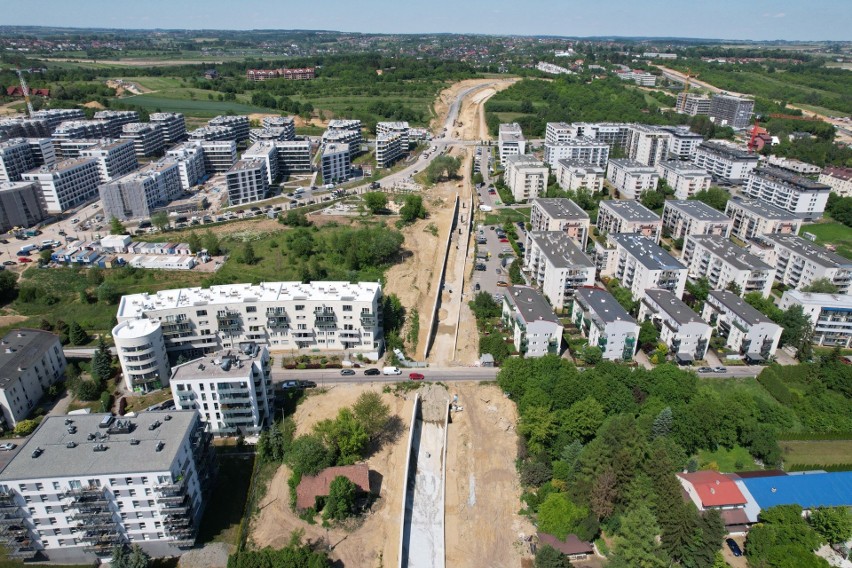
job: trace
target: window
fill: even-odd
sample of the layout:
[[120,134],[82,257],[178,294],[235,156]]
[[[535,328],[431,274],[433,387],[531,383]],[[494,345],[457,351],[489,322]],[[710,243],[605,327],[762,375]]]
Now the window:
[[133,483],[133,479],[130,477],[126,477],[125,480],[125,485],[132,485]]
[[39,492],[43,491],[44,487],[42,483],[35,483],[36,491],[40,491]]
[[55,491],[59,491],[60,490],[60,486],[59,482],[53,482],[53,488]]
[[253,313],[257,312],[257,307],[255,306],[247,306],[246,308],[246,312],[249,313]]
[[57,524],[57,519],[54,517],[49,517],[48,520],[51,525],[53,525]]
[[207,316],[207,310],[197,310],[196,313],[196,315],[200,317]]
[[350,313],[352,310],[352,305],[343,305],[343,306],[342,310],[345,312],[349,311]]
[[305,307],[305,305],[296,305],[295,307],[295,311],[304,311]]

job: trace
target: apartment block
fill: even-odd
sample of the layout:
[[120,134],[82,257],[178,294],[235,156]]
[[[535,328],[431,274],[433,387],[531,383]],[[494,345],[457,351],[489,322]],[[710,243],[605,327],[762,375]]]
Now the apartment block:
[[229,202],[231,206],[251,203],[265,198],[269,190],[267,163],[263,158],[244,158],[236,163],[232,168],[225,173]]
[[76,120],[72,121],[65,121],[55,128],[52,136],[54,140],[61,139],[96,139],[117,137],[119,134],[113,135],[112,124],[106,120]]
[[516,123],[510,123],[506,124],[500,124],[498,130],[498,152],[500,164],[505,166],[507,157],[512,156],[521,155],[526,153],[526,141],[524,137],[520,126]]
[[725,341],[726,348],[744,357],[751,364],[763,362],[775,355],[783,329],[734,293],[726,290],[714,290],[709,292],[702,314],[704,321],[708,322]]
[[740,295],[756,292],[765,298],[769,296],[775,276],[775,270],[756,256],[726,238],[712,235],[688,235],[685,240],[681,260],[688,267],[690,277],[707,279],[712,289],[722,290],[734,284],[740,291]]
[[574,130],[574,137],[588,137],[601,142],[607,143],[611,148],[618,147],[625,151],[627,151],[631,137],[631,125],[623,123],[571,123]]
[[782,234],[797,234],[802,226],[802,219],[794,214],[759,200],[732,198],[726,205],[725,214],[732,219],[732,235],[743,241],[747,242],[756,236],[775,233]]
[[531,215],[531,231],[562,231],[578,245],[582,250],[586,250],[590,227],[590,215],[569,198],[537,198],[532,200]]
[[783,311],[795,306],[801,306],[805,315],[809,318],[813,327],[812,342],[818,346],[848,348],[852,345],[852,296],[845,294],[809,293],[796,290],[786,290],[782,297],[779,306]]
[[670,188],[674,190],[674,195],[676,199],[685,200],[693,196],[700,191],[708,190],[711,185],[711,176],[707,171],[697,167],[691,163],[678,160],[667,160],[659,163],[657,169],[660,179],[665,180]]
[[667,131],[654,126],[644,125],[630,125],[627,152],[628,158],[645,166],[655,166],[668,157],[671,134]]
[[806,221],[814,221],[821,218],[825,208],[831,187],[787,171],[773,167],[758,167],[749,173],[744,192],[747,196],[775,206],[779,208],[795,214]]
[[311,172],[311,144],[309,140],[294,140],[292,141],[276,141],[275,145],[278,152],[279,168],[279,172],[283,177],[295,172]]
[[36,164],[31,148],[26,139],[20,138],[0,142],[0,182],[12,182],[21,180],[21,174],[35,168],[41,164]]
[[794,159],[772,155],[767,158],[768,165],[790,171],[797,174],[805,176],[817,176],[822,172],[822,168],[818,166]]
[[13,429],[21,421],[27,418],[36,407],[51,386],[62,379],[66,366],[66,359],[58,336],[45,331],[30,329],[14,329],[3,335],[0,353],[0,412],[2,412],[2,429],[7,431]]
[[0,119],[0,138],[16,138],[20,137],[29,138],[48,138],[52,135],[52,130],[47,119],[21,118],[4,119]]
[[321,157],[321,166],[323,177],[323,183],[335,183],[347,181],[351,176],[351,153],[349,144],[328,144],[324,146]]
[[634,233],[650,238],[655,242],[659,243],[662,231],[662,219],[655,213],[637,201],[618,201],[608,200],[600,202],[599,211],[596,226],[599,232],[607,234],[626,233]]
[[176,409],[198,411],[208,426],[208,430],[215,435],[226,436],[258,436],[262,430],[273,423],[273,389],[271,373],[272,364],[267,348],[253,343],[245,343],[238,349],[221,351],[177,366],[172,370],[170,382]]
[[274,142],[270,141],[260,141],[253,144],[243,153],[242,160],[261,160],[265,162],[268,186],[270,186],[278,180],[280,176],[279,166],[278,151]]
[[704,359],[712,334],[712,328],[695,312],[680,299],[668,290],[652,289],[647,291],[640,303],[639,321],[652,321],[660,332],[660,340],[668,346],[677,363],[686,364]]
[[703,115],[709,115],[711,102],[709,97],[692,93],[686,93],[682,92],[678,94],[676,106],[678,113],[685,114],[692,116]]
[[137,111],[109,110],[102,110],[95,113],[93,117],[96,120],[107,121],[109,131],[108,136],[112,138],[116,138],[120,136],[124,125],[139,122],[139,115]]
[[340,147],[345,145],[348,149],[350,158],[350,162],[361,153],[361,147],[363,140],[361,130],[355,130],[337,129],[335,130],[327,130],[322,137],[321,147],[323,150],[327,147],[332,145]]
[[108,183],[100,185],[99,192],[106,220],[113,217],[123,220],[131,219],[148,219],[157,211],[183,194],[179,168],[174,160],[167,158],[156,162],[148,164],[129,174],[115,179]]
[[240,115],[221,115],[208,120],[208,126],[215,127],[225,127],[232,128],[234,132],[236,142],[238,143],[248,139],[249,135],[250,122],[248,116]]
[[560,160],[556,162],[555,171],[557,182],[562,189],[574,191],[579,190],[585,190],[594,193],[604,190],[605,168],[597,166],[592,163],[574,160]]
[[169,360],[162,331],[160,320],[140,318],[123,321],[113,328],[112,334],[126,389],[131,392],[146,393],[169,386],[170,372]]
[[637,234],[622,234],[609,234],[605,247],[597,243],[596,252],[605,262],[600,275],[617,278],[622,286],[630,290],[635,299],[641,299],[647,289],[658,288],[672,291],[679,299],[683,296],[687,277],[687,268],[651,239]]
[[573,239],[561,231],[531,231],[527,233],[523,262],[523,270],[529,275],[530,279],[548,300],[555,310],[560,311],[569,308],[575,292],[580,287],[594,285],[596,268],[591,259],[583,253]]
[[200,145],[191,144],[181,144],[171,149],[166,151],[166,157],[176,161],[179,170],[181,186],[184,191],[188,191],[193,187],[201,183],[206,176],[204,151]]
[[171,411],[167,412],[144,412],[132,417],[117,419],[108,414],[48,415],[0,473],[0,499],[6,509],[7,529],[2,538],[12,558],[29,559],[38,555],[53,562],[70,563],[93,563],[99,558],[109,557],[114,546],[134,543],[152,557],[177,556],[193,546],[205,507],[209,498],[216,466],[210,436],[196,411]]
[[66,121],[81,120],[85,120],[85,112],[81,109],[45,109],[36,111],[31,116],[32,119],[42,119],[47,120],[51,131],[55,130],[61,123]]
[[608,144],[587,138],[571,138],[564,141],[553,143],[545,143],[544,150],[544,159],[550,166],[555,167],[558,161],[563,160],[579,161],[592,164],[599,167],[606,167],[609,157],[610,148]]
[[549,354],[559,354],[561,350],[561,344],[563,333],[563,326],[544,297],[535,290],[529,287],[511,286],[506,289],[503,298],[503,306],[502,317],[504,323],[512,332],[515,349],[526,357],[542,357]]
[[692,160],[696,154],[698,146],[705,140],[702,135],[692,132],[689,127],[681,126],[659,126],[659,130],[667,132],[669,136],[668,159],[685,160]]
[[264,129],[283,129],[282,136],[279,140],[295,140],[295,123],[293,117],[285,116],[274,116],[270,117],[263,117],[261,120],[261,124]]
[[503,176],[506,184],[512,192],[515,201],[525,201],[538,197],[546,191],[549,174],[549,170],[546,164],[531,156],[525,155],[510,155],[504,160],[505,170]]
[[124,296],[120,302],[117,317],[119,323],[144,318],[160,321],[167,352],[193,358],[225,349],[237,349],[241,343],[252,342],[268,346],[271,351],[375,354],[374,359],[382,349],[381,286],[376,283],[323,282],[304,283],[295,282],[268,282],[257,285],[241,284],[165,290],[152,294],[144,293]]
[[237,142],[237,134],[235,128],[228,126],[208,126],[200,127],[188,133],[188,139],[191,141],[228,141]]
[[53,141],[54,145],[54,150],[57,160],[76,158],[80,157],[82,151],[91,148],[113,141],[118,139],[109,138],[75,139],[56,139]]
[[204,166],[205,171],[209,174],[226,172],[237,162],[237,143],[233,140],[205,140],[200,142],[200,146],[203,150]]
[[60,161],[52,166],[43,166],[22,175],[23,180],[37,182],[44,199],[45,206],[48,213],[60,213],[85,203],[97,197],[98,187],[100,183],[100,174],[97,160],[83,158]]
[[629,315],[613,296],[605,290],[597,288],[582,288],[576,291],[572,308],[571,319],[587,339],[590,346],[598,346],[602,351],[604,359],[614,361],[631,361],[637,348],[639,329],[635,319]]
[[573,125],[563,122],[549,122],[546,124],[545,141],[545,145],[553,145],[566,142],[577,137]]
[[0,182],[0,232],[8,232],[15,227],[29,228],[40,222],[47,216],[46,204],[38,183],[31,181],[21,181],[19,182]]
[[185,140],[187,136],[186,124],[184,115],[181,113],[159,112],[159,113],[150,113],[149,118],[151,124],[159,128],[162,133],[163,140],[166,147],[170,147]]
[[754,109],[754,100],[745,98],[722,94],[715,94],[711,97],[709,115],[715,124],[722,126],[728,126],[736,130],[744,129],[750,125]]
[[822,172],[819,177],[819,182],[829,186],[834,193],[841,197],[847,197],[852,196],[852,168],[844,168],[832,166],[827,166]]
[[295,138],[290,136],[290,134],[286,128],[278,127],[265,127],[263,128],[251,128],[249,134],[249,143],[253,144],[259,141],[281,141],[292,140]]
[[694,200],[667,200],[664,205],[662,220],[663,227],[667,230],[672,239],[683,239],[689,235],[714,235],[729,238],[733,221],[725,214],[700,201]]
[[163,133],[162,129],[156,124],[135,122],[123,125],[120,137],[126,139],[133,141],[136,154],[139,157],[161,156],[165,148]]
[[376,132],[377,136],[398,134],[400,138],[400,142],[403,153],[408,152],[410,141],[409,131],[410,127],[408,122],[378,122],[376,125]]
[[609,162],[607,170],[607,179],[618,191],[621,198],[629,200],[637,200],[645,191],[657,189],[659,175],[655,167],[644,165],[629,159],[614,159]]
[[136,149],[133,140],[121,139],[117,140],[106,140],[96,145],[81,149],[79,153],[80,157],[95,160],[98,165],[101,183],[106,183],[118,177],[126,175],[139,167],[136,155]]
[[808,240],[793,234],[768,234],[755,237],[751,245],[764,253],[763,258],[768,265],[775,267],[775,277],[778,282],[792,288],[798,289],[808,286],[818,279],[827,279],[836,286],[841,294],[849,294],[852,290],[852,261]]
[[389,167],[395,162],[403,157],[405,151],[403,148],[408,146],[407,140],[404,144],[402,135],[398,133],[382,133],[377,135],[375,145],[375,155],[377,168],[385,168]]
[[742,183],[747,179],[749,172],[757,166],[759,159],[757,155],[727,143],[719,141],[707,141],[700,144],[696,150],[694,160],[696,166],[709,172],[714,179],[732,183]]

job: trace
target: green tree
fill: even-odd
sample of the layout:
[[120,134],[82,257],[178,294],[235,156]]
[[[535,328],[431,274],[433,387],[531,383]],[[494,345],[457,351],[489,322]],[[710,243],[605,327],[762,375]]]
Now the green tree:
[[202,241],[203,243],[203,248],[207,250],[208,254],[212,256],[217,256],[223,253],[222,251],[219,238],[209,229],[204,233]]
[[72,321],[70,325],[68,334],[69,338],[69,342],[73,345],[81,345],[85,344],[88,340],[88,336],[84,329],[76,321]]
[[14,432],[15,436],[27,436],[33,432],[36,428],[39,423],[32,419],[25,419],[20,421],[15,425]]
[[528,446],[531,453],[537,453],[546,449],[551,439],[557,433],[557,424],[554,416],[548,407],[542,406],[534,406],[525,411],[520,420],[518,427],[518,432],[527,439]]
[[344,520],[354,513],[356,500],[357,488],[353,482],[344,476],[337,476],[332,481],[329,487],[329,494],[326,500],[323,510],[323,519],[328,520]]
[[315,435],[305,435],[294,439],[290,450],[285,457],[285,463],[292,469],[295,474],[304,475],[315,475],[322,470],[334,464],[334,455],[328,450],[319,436]]
[[652,428],[652,436],[655,438],[667,436],[671,432],[673,424],[673,414],[670,407],[666,407],[658,414],[653,423]]
[[124,545],[114,546],[110,563],[111,568],[126,568],[127,557],[127,553],[126,549]]
[[591,397],[588,397],[571,405],[562,415],[560,431],[567,436],[567,439],[585,442],[592,438],[594,434],[603,422],[606,416],[603,408],[598,401]]
[[287,226],[296,227],[307,227],[311,225],[311,223],[304,212],[294,209],[288,211],[286,215],[279,217],[281,223]]
[[155,227],[161,231],[165,230],[170,224],[169,216],[166,212],[162,211],[156,213],[151,216],[151,222]]
[[387,195],[382,192],[368,192],[362,195],[362,198],[366,206],[372,214],[378,214],[386,210],[387,206]]
[[253,246],[251,241],[247,241],[244,246],[243,251],[242,257],[242,261],[244,264],[253,265],[259,262],[260,258],[256,256]]
[[828,278],[821,278],[813,280],[808,286],[802,287],[800,291],[814,293],[825,293],[834,294],[838,293],[838,288]]
[[46,265],[51,262],[52,258],[53,251],[50,249],[46,249],[39,252],[39,265]]
[[192,231],[187,238],[187,243],[190,247],[190,251],[194,254],[199,252],[203,248],[200,236],[194,231]]
[[525,282],[523,275],[521,273],[520,265],[520,261],[516,259],[516,260],[509,265],[508,269],[508,273],[511,283],[515,285],[520,284],[524,284]]
[[706,190],[700,191],[688,199],[700,201],[720,211],[724,212],[728,201],[730,198],[730,193],[722,188],[713,186]]
[[126,234],[126,229],[120,220],[116,217],[112,217],[110,221],[110,234],[115,235],[122,235]]
[[649,508],[644,504],[633,508],[622,517],[620,525],[615,537],[615,553],[609,566],[617,568],[663,568],[668,564],[662,557],[656,542],[656,538],[659,533],[659,528]]
[[651,320],[646,320],[641,324],[638,337],[639,343],[643,350],[649,350],[654,348],[659,341],[660,335],[659,331]]
[[534,568],[570,568],[571,564],[563,554],[551,546],[545,544],[537,547],[535,557]]
[[102,334],[98,339],[98,345],[92,359],[91,374],[94,380],[99,382],[103,382],[111,378],[112,372],[112,366],[113,358]]
[[664,206],[665,200],[665,196],[662,192],[655,190],[645,190],[640,197],[640,203],[649,209],[654,210],[660,209]]
[[400,210],[400,215],[403,221],[407,223],[411,223],[418,219],[425,219],[427,215],[427,212],[423,202],[422,196],[418,195],[410,194],[405,196],[403,205]]
[[500,316],[502,309],[499,303],[493,299],[491,295],[486,292],[478,292],[475,296],[473,300],[468,303],[476,319],[486,319]]
[[829,507],[827,508],[819,508],[812,510],[809,518],[810,524],[821,537],[831,544],[842,543],[852,538],[852,512],[846,507]]
[[597,346],[593,345],[587,345],[582,349],[580,353],[580,357],[586,364],[591,365],[595,365],[601,362],[602,360],[603,353],[601,348]]
[[356,420],[362,427],[367,434],[370,440],[374,440],[381,435],[388,423],[390,416],[390,407],[383,401],[381,396],[378,392],[372,391],[368,391],[361,394],[357,399],[352,408]]
[[112,305],[117,304],[121,297],[121,294],[119,290],[115,285],[108,281],[105,281],[97,287],[97,294],[98,300],[103,303]]
[[352,410],[348,408],[342,408],[335,419],[327,419],[320,422],[314,427],[314,433],[320,437],[325,447],[331,450],[337,464],[342,465],[352,464],[364,457],[369,437],[364,427],[356,418]]
[[588,510],[573,503],[565,493],[550,493],[543,502],[539,505],[537,519],[538,528],[543,532],[554,535],[561,540],[565,539],[567,535],[576,532],[576,527],[588,514]]
[[17,275],[10,271],[0,271],[0,299],[7,301],[14,297],[14,295],[17,289]]

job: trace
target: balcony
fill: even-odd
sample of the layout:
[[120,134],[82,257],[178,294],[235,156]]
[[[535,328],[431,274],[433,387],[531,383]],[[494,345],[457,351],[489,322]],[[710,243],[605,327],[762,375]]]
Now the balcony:
[[376,325],[377,321],[376,314],[368,312],[362,312],[360,315],[361,326],[366,327],[372,327]]
[[288,318],[285,316],[278,317],[267,317],[267,327],[273,328],[284,327],[288,327]]

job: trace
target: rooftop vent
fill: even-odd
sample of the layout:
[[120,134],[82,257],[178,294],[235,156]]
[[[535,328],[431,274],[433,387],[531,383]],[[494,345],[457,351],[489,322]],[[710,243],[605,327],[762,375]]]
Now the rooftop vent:
[[164,416],[164,420],[166,421],[170,421],[172,418],[173,417],[169,414],[168,414]]
[[162,423],[158,420],[149,425],[148,429],[151,431],[152,431],[158,428],[161,424]]
[[93,451],[98,452],[104,452],[107,450],[107,446],[101,443],[97,444],[93,447]]
[[134,446],[140,444],[140,442],[138,439],[132,438],[129,443]]
[[70,441],[66,444],[66,448],[71,449],[75,448],[78,444],[77,443],[73,441]]
[[88,441],[92,441],[96,439],[97,435],[95,433],[91,433],[87,435],[87,439]]
[[161,440],[157,442],[155,449],[158,452],[162,451],[165,445],[165,442]]
[[42,454],[44,450],[42,448],[38,447],[32,451],[31,457],[33,458],[37,458]]

